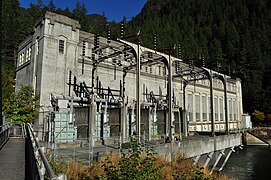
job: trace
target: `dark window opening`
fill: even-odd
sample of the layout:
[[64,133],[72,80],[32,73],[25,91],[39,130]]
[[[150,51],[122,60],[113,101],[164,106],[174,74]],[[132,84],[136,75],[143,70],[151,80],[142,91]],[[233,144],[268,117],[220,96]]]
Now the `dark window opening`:
[[59,53],[64,53],[64,41],[63,40],[59,40]]

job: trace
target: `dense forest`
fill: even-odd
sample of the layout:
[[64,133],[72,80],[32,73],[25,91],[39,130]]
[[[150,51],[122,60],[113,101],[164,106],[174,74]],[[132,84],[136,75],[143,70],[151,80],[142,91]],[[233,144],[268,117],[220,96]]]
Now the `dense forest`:
[[[172,48],[175,46],[181,46],[181,58],[186,62],[193,59],[196,66],[201,66],[201,61],[198,57],[204,57],[207,68],[208,67],[229,75],[234,78],[238,77],[241,78],[243,85],[243,98],[244,110],[251,113],[255,110],[259,110],[271,114],[271,0],[199,0],[195,1],[187,0],[148,0],[140,13],[132,19],[124,19],[125,34],[132,34],[141,31],[141,44],[148,47],[152,48],[154,34],[157,38],[157,48]],[[3,80],[2,85],[4,98],[9,96],[13,89],[12,85],[14,77],[15,69],[16,52],[18,45],[29,33],[36,19],[47,10],[68,16],[75,19],[79,20],[82,26],[82,30],[100,34],[106,36],[106,29],[111,26],[113,39],[119,36],[120,23],[114,22],[107,22],[106,15],[87,15],[87,10],[84,3],[76,2],[74,10],[56,8],[52,0],[45,6],[41,0],[38,0],[36,4],[30,4],[30,8],[25,9],[19,6],[18,0],[3,0],[2,35],[2,40],[1,55],[3,62]],[[173,55],[178,54],[173,51]]]
[[142,43],[147,46],[152,46],[153,34],[157,34],[158,47],[172,47],[177,44],[181,44],[182,59],[188,62],[189,59],[197,59],[204,56],[207,66],[213,69],[215,68],[224,73],[231,75],[233,78],[238,77],[242,79],[243,85],[243,101],[245,111],[251,112],[257,109],[271,114],[271,60],[271,0],[199,0],[195,1],[187,0],[149,0],[144,7],[140,14],[135,17],[128,25],[133,29],[140,28],[142,32]]

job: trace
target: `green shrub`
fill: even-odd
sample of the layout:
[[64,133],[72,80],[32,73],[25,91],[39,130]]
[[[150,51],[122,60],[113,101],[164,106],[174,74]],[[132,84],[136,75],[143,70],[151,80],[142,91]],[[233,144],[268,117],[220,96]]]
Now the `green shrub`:
[[155,166],[156,157],[154,156],[155,152],[151,149],[147,149],[146,154],[145,156],[140,156],[144,153],[141,147],[138,143],[136,139],[132,138],[131,141],[131,148],[128,153],[123,152],[119,161],[117,165],[114,165],[107,157],[106,159],[102,166],[104,169],[105,175],[100,178],[103,179],[112,179],[116,180],[120,179],[133,180],[135,179],[140,180],[146,180],[144,179],[154,180],[161,179],[160,171],[163,165]]

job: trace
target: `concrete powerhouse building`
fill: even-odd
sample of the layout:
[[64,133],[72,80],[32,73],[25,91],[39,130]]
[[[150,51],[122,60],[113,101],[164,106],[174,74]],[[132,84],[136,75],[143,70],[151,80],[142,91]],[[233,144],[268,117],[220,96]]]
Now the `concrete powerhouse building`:
[[117,41],[112,41],[108,38],[100,37],[87,32],[81,31],[79,22],[62,15],[48,12],[36,22],[31,34],[19,45],[16,78],[16,91],[23,85],[32,85],[34,93],[40,97],[39,101],[41,105],[40,116],[35,123],[41,138],[56,138],[60,141],[67,141],[73,138],[84,138],[92,136],[95,141],[121,137],[124,142],[129,136],[138,133],[148,139],[168,137],[181,133],[187,135],[192,132],[227,132],[242,128],[242,116],[243,112],[241,83],[239,79],[234,79],[218,72],[201,67],[194,67],[183,63],[181,59],[129,42],[124,38]]

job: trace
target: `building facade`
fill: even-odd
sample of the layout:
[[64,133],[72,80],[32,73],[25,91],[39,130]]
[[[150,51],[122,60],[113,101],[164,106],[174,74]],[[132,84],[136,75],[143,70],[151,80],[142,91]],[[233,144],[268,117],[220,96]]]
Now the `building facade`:
[[[115,41],[86,32],[80,30],[79,22],[70,18],[47,11],[36,23],[31,34],[19,45],[16,78],[16,91],[22,85],[32,85],[34,93],[40,97],[39,102],[42,107],[40,111],[40,116],[36,123],[39,131],[46,133],[51,130],[48,126],[52,111],[56,114],[62,111],[68,113],[75,112],[75,125],[71,128],[77,128],[77,133],[82,130],[86,134],[92,133],[97,139],[121,135],[127,137],[138,131],[147,133],[149,138],[163,136],[169,132],[174,133],[195,132],[223,132],[227,130],[237,130],[242,128],[242,113],[243,115],[241,81],[202,67],[192,67],[182,62],[182,60],[138,45],[121,40]],[[137,111],[138,107],[136,101],[140,99],[140,129],[137,128]],[[137,63],[140,59],[140,74],[137,70]],[[84,131],[81,126],[91,127]],[[169,57],[170,61],[164,61],[165,57]],[[57,99],[57,105],[51,102]],[[93,103],[95,104],[94,110],[91,110]],[[87,115],[82,115],[84,111]]]

